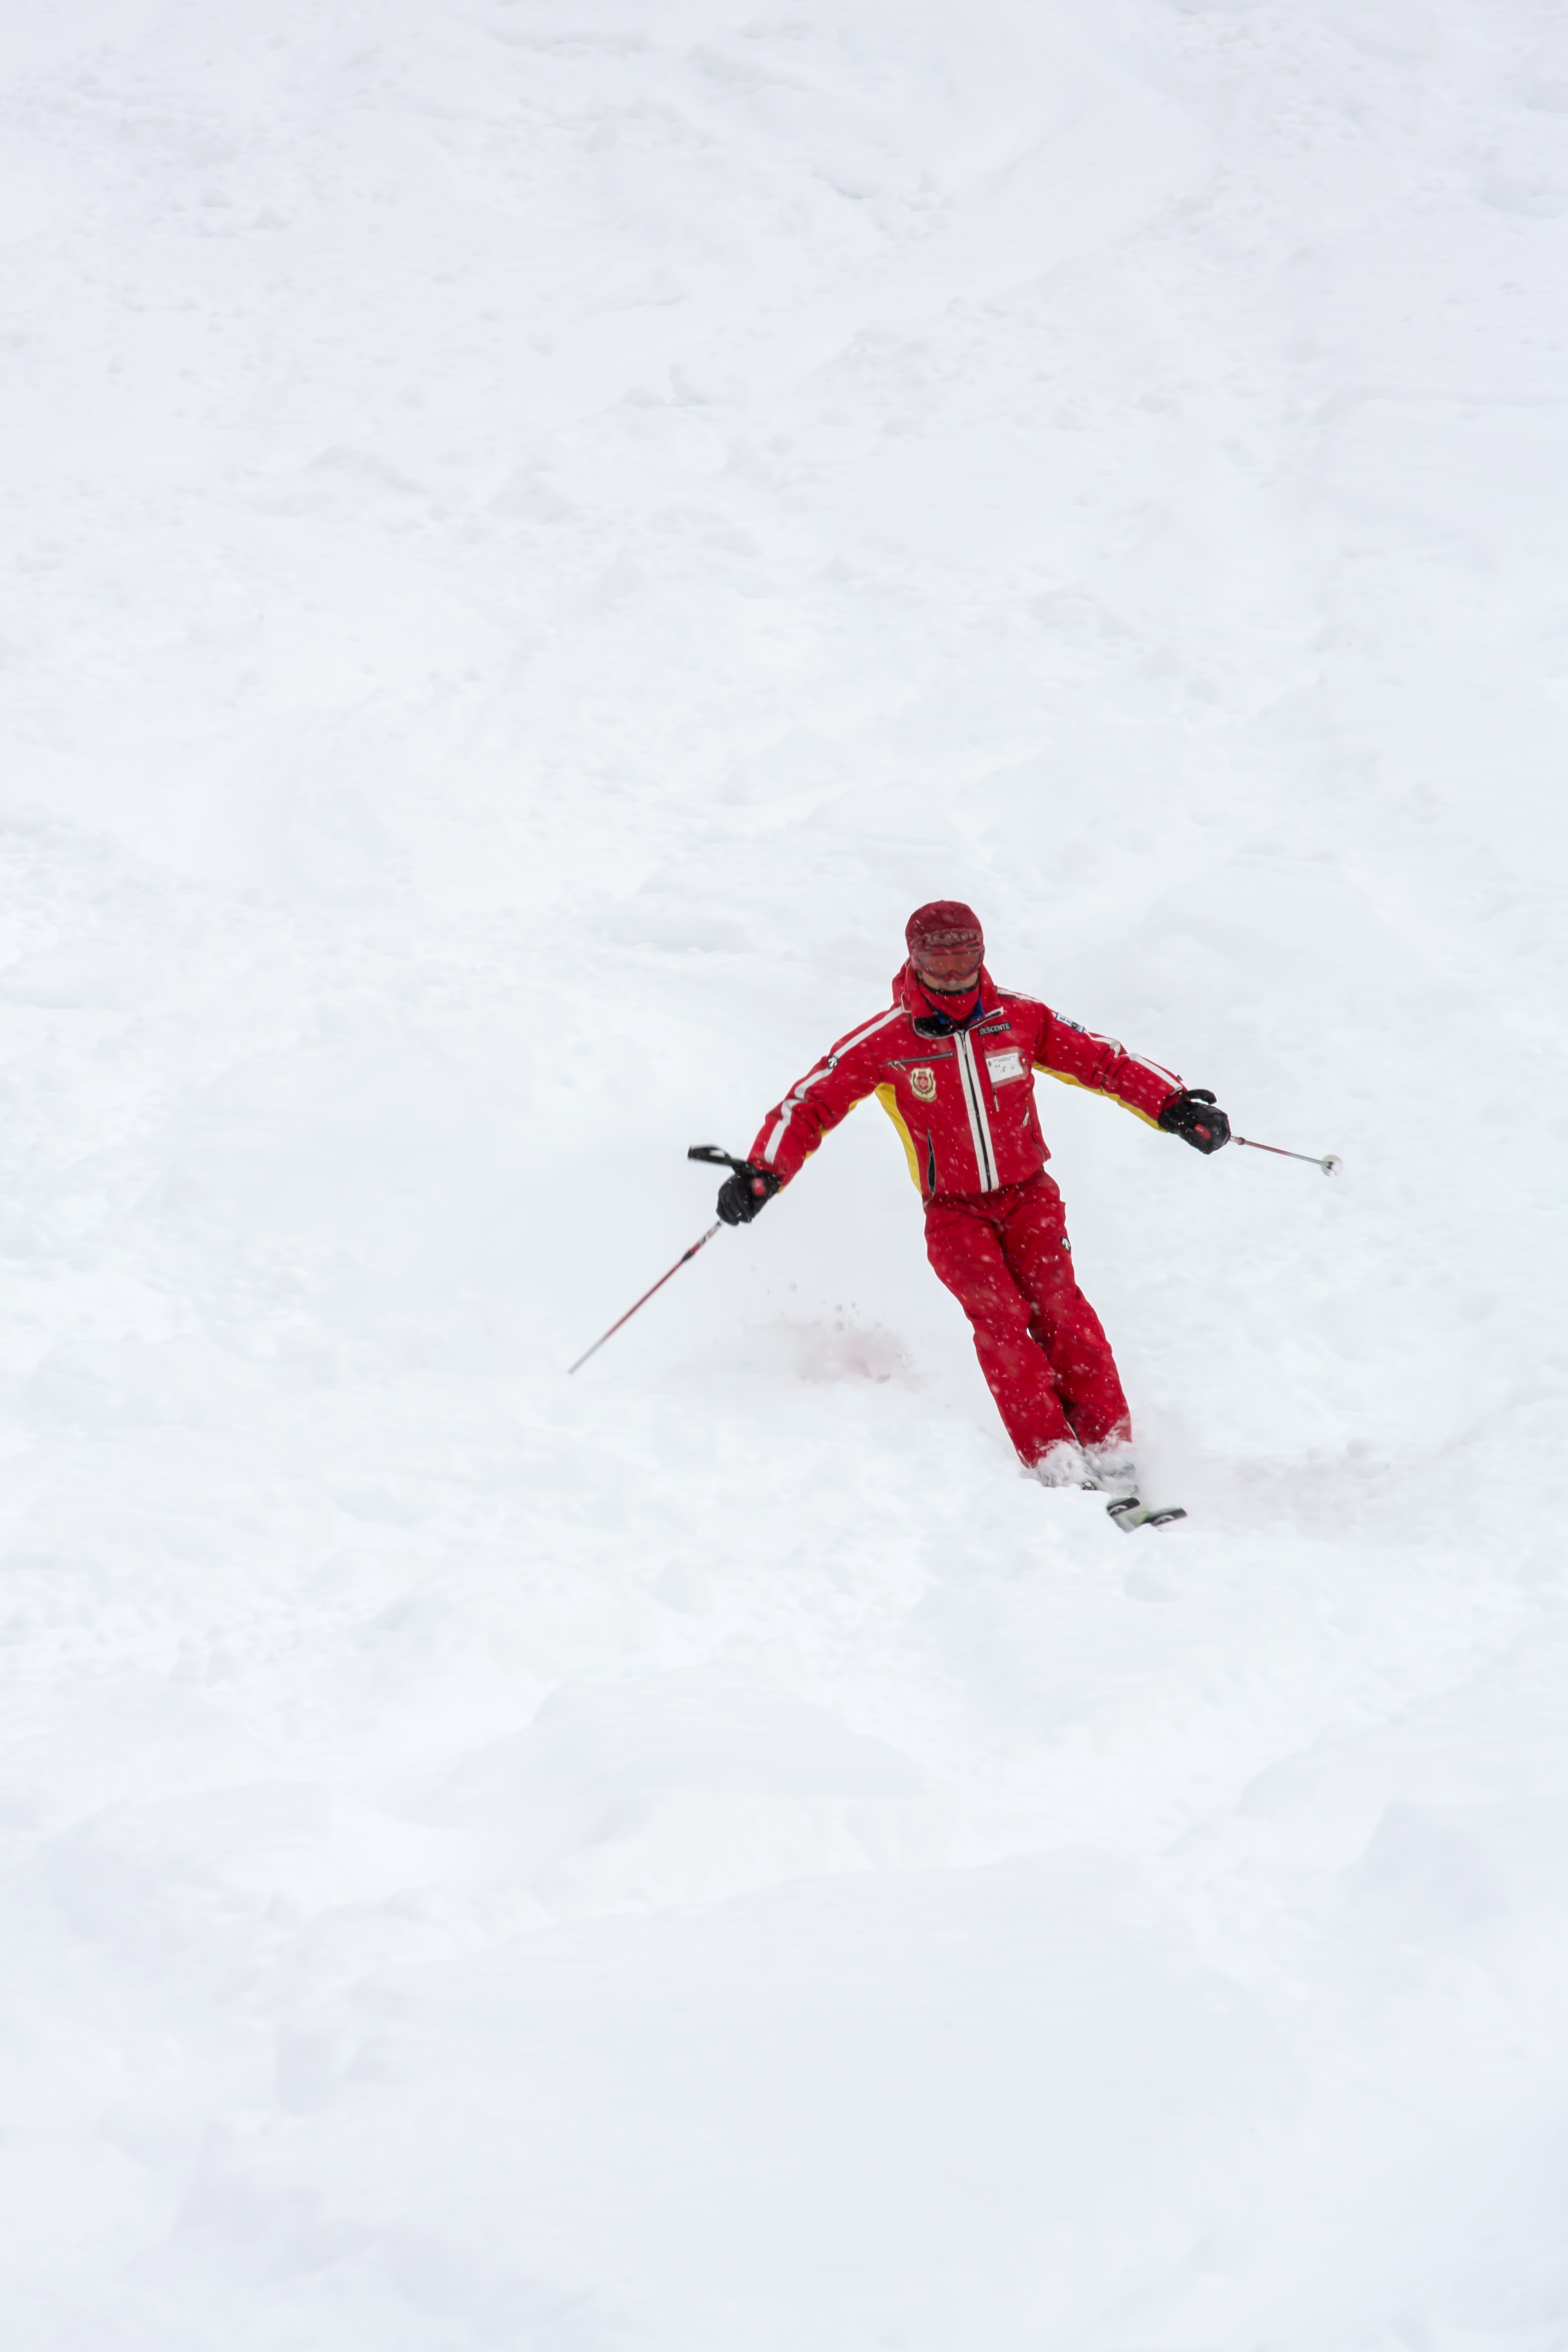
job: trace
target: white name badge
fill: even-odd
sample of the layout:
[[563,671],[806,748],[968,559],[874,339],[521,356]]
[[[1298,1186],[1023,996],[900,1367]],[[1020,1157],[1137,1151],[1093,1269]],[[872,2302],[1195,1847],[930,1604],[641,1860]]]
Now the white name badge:
[[1019,1049],[1009,1049],[1003,1052],[986,1056],[988,1068],[994,1085],[1022,1078],[1026,1076]]

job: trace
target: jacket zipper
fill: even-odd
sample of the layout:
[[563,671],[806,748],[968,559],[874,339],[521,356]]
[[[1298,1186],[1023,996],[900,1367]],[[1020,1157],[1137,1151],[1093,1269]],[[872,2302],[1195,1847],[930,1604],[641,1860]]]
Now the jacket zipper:
[[970,1036],[966,1032],[958,1032],[956,1038],[957,1056],[983,1192],[999,1189],[994,1150],[976,1063]]

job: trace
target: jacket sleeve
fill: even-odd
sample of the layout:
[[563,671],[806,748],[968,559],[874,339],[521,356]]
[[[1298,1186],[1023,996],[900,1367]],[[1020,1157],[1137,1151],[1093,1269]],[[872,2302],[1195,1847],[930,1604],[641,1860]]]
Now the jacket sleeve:
[[1066,1083],[1110,1096],[1152,1125],[1157,1124],[1157,1113],[1183,1084],[1176,1075],[1127,1051],[1116,1040],[1093,1034],[1042,1007],[1041,1020],[1033,1052],[1034,1066]]
[[860,1101],[875,1090],[879,1068],[872,1047],[853,1039],[834,1048],[768,1113],[746,1157],[753,1165],[773,1170],[786,1185],[826,1136]]

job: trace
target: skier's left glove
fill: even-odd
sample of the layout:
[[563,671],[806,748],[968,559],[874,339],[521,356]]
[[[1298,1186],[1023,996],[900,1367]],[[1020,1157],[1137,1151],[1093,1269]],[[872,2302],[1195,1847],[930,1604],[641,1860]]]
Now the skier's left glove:
[[1178,1135],[1194,1148],[1207,1155],[1215,1151],[1231,1140],[1231,1126],[1226,1114],[1218,1108],[1213,1092],[1206,1089],[1185,1089],[1172,1097],[1157,1114],[1157,1123],[1163,1129]]
[[775,1172],[746,1162],[730,1176],[720,1189],[717,1198],[717,1214],[722,1222],[731,1226],[751,1223],[766,1203],[781,1188],[781,1180]]

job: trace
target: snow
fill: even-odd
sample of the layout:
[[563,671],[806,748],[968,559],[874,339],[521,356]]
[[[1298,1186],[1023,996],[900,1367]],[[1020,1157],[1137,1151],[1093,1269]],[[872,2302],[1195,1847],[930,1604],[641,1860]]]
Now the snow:
[[[0,1750],[0,2234],[6,2344],[26,2352],[1557,2352],[1567,2335],[1568,1584],[1554,1492],[1563,1427],[1562,714],[1568,691],[1568,37],[1548,0],[16,0],[0,100],[0,919],[4,1741]],[[833,1038],[880,1009],[911,905],[941,894],[983,909],[995,974],[1215,1090],[1244,1134],[1346,1160],[1342,1178],[1235,1150],[1209,1161],[1070,1089],[1040,1088],[1081,1277],[1118,1346],[1153,1493],[1192,1516],[1136,1537],[1017,1476],[952,1303],[930,1276],[898,1140],[868,1104],[750,1232],[722,1234],[574,1379],[564,1369],[711,1217],[691,1141],[744,1149],[763,1110]]]

